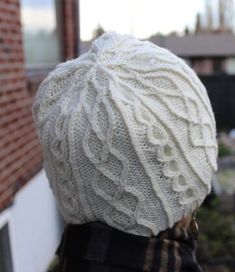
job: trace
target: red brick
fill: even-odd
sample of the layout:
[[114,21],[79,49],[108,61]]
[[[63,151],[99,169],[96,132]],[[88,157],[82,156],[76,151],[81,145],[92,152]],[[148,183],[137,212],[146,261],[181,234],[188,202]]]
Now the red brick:
[[64,47],[64,58],[66,59],[70,59],[76,57],[78,53],[77,43],[78,37],[77,33],[78,33],[77,8],[77,0],[62,0],[62,8],[63,12],[62,16],[63,20],[62,25],[63,29],[63,33],[62,38],[63,36],[65,46]]
[[10,187],[9,189],[5,191],[1,194],[0,195],[0,200],[1,198],[0,205],[0,211],[11,203],[13,195],[13,191]]
[[[3,165],[6,164],[6,156],[11,153],[14,152],[14,156],[16,156],[16,151],[14,150],[17,150],[22,147],[22,145],[26,144],[31,140],[35,139],[36,134],[35,133],[34,129],[30,127],[25,127],[25,130],[22,131],[21,134],[17,133],[9,135],[7,139],[1,141],[1,145],[0,146],[1,150],[0,157],[0,166],[2,163]],[[4,163],[1,162],[1,158],[2,160],[3,162]],[[2,158],[4,157],[4,159],[2,159]],[[1,165],[0,168],[1,170]]]
[[[35,93],[43,77],[35,77],[30,81],[26,78],[21,24],[20,19],[20,0],[1,0],[0,3],[0,211],[12,202],[15,192],[18,190],[32,178],[42,167],[42,151],[37,139],[32,116],[31,108]],[[62,0],[62,27],[61,31],[63,44],[63,60],[73,58],[78,55],[77,48],[77,35],[78,31],[77,26],[76,9],[77,0]]]
[[8,175],[5,176],[3,182],[0,183],[0,194],[10,186],[14,183],[20,180],[20,181],[24,181],[24,183],[28,181],[27,179],[28,177],[28,179],[32,177],[32,174],[35,174],[35,169],[41,169],[42,165],[42,160],[41,153],[30,153],[28,157],[28,161],[23,161],[20,166],[16,165],[15,166],[14,170],[12,171],[10,175],[6,176]]
[[[0,176],[0,180],[2,181],[12,173],[13,173],[18,169],[24,165],[25,163],[30,161],[30,156],[31,158],[35,151],[32,149],[40,148],[38,147],[38,143],[35,139],[35,141],[31,141],[25,145],[21,148],[17,150],[14,154],[14,159],[12,159],[14,163],[13,163],[2,171],[1,170]],[[31,151],[33,152],[30,152]]]
[[15,122],[10,124],[5,128],[1,130],[0,128],[0,141],[1,139],[1,142],[4,137],[7,138],[10,134],[19,133],[19,131],[25,130],[27,127],[30,131],[32,126],[34,129],[34,125],[32,120],[32,116],[27,116],[27,118],[20,119],[18,122]]
[[42,161],[41,152],[34,128],[31,110],[32,102],[32,98],[26,87],[26,81],[24,57],[21,25],[20,20],[20,11],[19,0],[1,0],[0,3],[0,90],[0,209],[6,206],[13,197],[15,190],[15,183],[21,178],[21,185],[25,184],[40,168]]

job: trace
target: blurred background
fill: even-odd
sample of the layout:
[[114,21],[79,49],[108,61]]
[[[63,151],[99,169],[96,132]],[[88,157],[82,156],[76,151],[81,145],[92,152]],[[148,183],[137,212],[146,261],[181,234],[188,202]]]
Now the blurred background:
[[207,88],[216,119],[219,145],[218,172],[214,177],[212,194],[207,198],[197,217],[201,231],[199,236],[197,256],[205,271],[222,272],[235,271],[235,99],[235,1],[229,0],[79,0],[0,0],[0,272],[45,272],[53,262],[55,249],[57,248],[64,225],[46,178],[43,166],[41,150],[35,133],[31,111],[32,102],[39,85],[49,72],[59,63],[76,57],[89,50],[92,40],[108,30],[132,34],[141,39],[148,40],[171,51],[186,61],[197,73]]

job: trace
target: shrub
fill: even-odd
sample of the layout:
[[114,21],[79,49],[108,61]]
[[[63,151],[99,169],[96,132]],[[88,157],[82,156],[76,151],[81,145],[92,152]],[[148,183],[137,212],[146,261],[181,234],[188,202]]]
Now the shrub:
[[210,207],[201,207],[198,213],[198,223],[200,231],[199,238],[197,246],[197,251],[198,259],[200,263],[212,263],[219,259],[222,260],[232,260],[234,263],[235,249],[235,218],[234,214],[222,214],[219,208],[220,204],[218,199],[216,199],[211,203]]
[[232,155],[233,153],[229,147],[222,142],[219,142],[218,145],[218,156],[221,157]]

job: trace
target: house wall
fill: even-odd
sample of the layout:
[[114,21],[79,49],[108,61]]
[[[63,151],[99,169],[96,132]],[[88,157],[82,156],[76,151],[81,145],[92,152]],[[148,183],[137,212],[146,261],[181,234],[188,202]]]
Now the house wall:
[[65,59],[71,59],[78,56],[79,50],[79,18],[78,14],[79,10],[78,0],[61,0],[61,9],[62,15],[61,13],[62,21],[61,19],[62,40],[64,45],[63,48],[63,55]]
[[235,58],[228,58],[225,63],[225,69],[226,73],[234,75],[235,73]]
[[209,75],[213,74],[213,61],[211,59],[207,58],[203,59],[196,59],[192,61],[192,67],[194,71],[198,74],[203,75]]
[[[61,219],[46,177],[42,167],[42,154],[35,131],[31,109],[34,98],[39,85],[53,67],[26,68],[24,57],[21,20],[20,15],[20,0],[0,0],[0,7],[0,229],[7,223],[9,228],[9,235],[14,272],[43,272],[53,257],[61,235]],[[77,0],[57,0],[62,27],[60,26],[61,57],[62,61],[78,56],[77,49],[78,45],[76,7]]]
[[16,0],[1,0],[0,5],[0,211],[4,209],[11,202],[16,191],[20,188],[38,172],[41,167],[42,161],[40,148],[35,134],[31,112],[32,97],[30,96],[26,87],[26,77],[24,65],[24,57],[20,19],[20,3]]
[[[49,68],[31,69],[26,71],[25,66],[22,35],[22,29],[20,17],[20,0],[1,0],[0,3],[0,212],[4,210],[14,199],[15,193],[20,189],[37,173],[42,169],[42,154],[35,131],[33,121],[31,110],[33,100],[39,85],[53,67]],[[78,56],[78,22],[76,13],[78,9],[77,0],[57,0],[60,21],[58,22],[60,30],[60,41],[62,46],[61,59],[63,61]]]
[[219,75],[199,76],[205,86],[208,92],[209,97],[211,102],[216,121],[217,129],[218,131],[229,130],[235,128],[235,118],[234,120],[235,112],[235,98],[234,93],[235,79],[235,75],[217,74]]
[[37,175],[33,177],[27,185],[25,186],[17,193],[13,204],[2,212],[0,218],[0,230],[8,222],[13,268],[13,272],[44,272],[51,260],[52,260],[60,238],[63,227],[52,192],[49,187],[44,171],[40,171]]

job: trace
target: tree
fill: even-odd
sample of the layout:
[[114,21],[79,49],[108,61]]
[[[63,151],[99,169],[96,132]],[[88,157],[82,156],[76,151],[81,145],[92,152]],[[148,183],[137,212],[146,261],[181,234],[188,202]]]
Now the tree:
[[[218,0],[217,4],[217,8],[216,9],[215,2],[215,1],[210,0],[206,0],[205,3],[205,9],[206,9],[205,13],[201,14],[197,14],[196,22],[195,27],[195,31],[196,33],[207,32],[232,32],[234,27],[233,25],[234,13],[234,0]],[[218,22],[217,26],[214,22]]]
[[104,33],[105,33],[105,31],[103,27],[99,24],[97,26],[93,31],[93,37],[94,39],[99,37],[100,36]]
[[196,20],[195,32],[197,33],[202,32],[202,28],[204,27],[202,27],[201,18],[201,14],[197,13]]
[[233,4],[234,4],[232,0],[220,0],[219,3],[219,29],[222,31],[232,31],[233,25]]
[[207,23],[207,29],[209,32],[213,31],[213,19],[214,19],[213,15],[213,11],[211,1],[207,1],[206,5],[206,9]]

